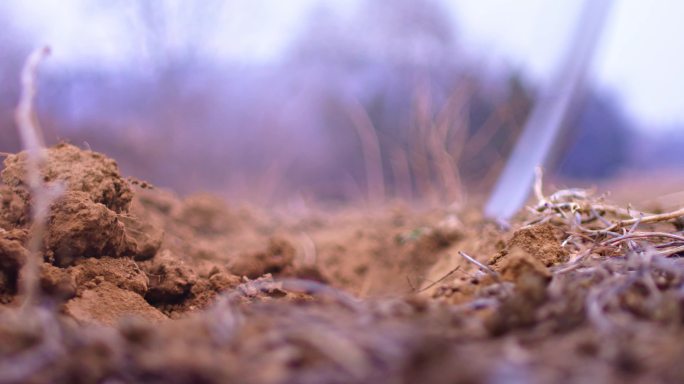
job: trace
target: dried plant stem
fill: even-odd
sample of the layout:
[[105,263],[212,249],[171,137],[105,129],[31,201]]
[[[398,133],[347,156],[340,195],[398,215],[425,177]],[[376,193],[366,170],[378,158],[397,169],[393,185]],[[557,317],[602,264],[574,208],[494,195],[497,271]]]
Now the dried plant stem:
[[619,222],[614,225],[617,227],[623,227],[627,226],[632,225],[638,222],[641,224],[653,223],[666,221],[676,219],[684,216],[684,208],[675,211],[659,214],[655,214],[633,219],[625,220]]
[[401,197],[407,201],[413,201],[413,185],[410,165],[405,152],[404,149],[399,146],[392,152],[391,165],[394,177],[395,194]]
[[443,276],[437,280],[431,283],[427,286],[419,290],[418,293],[426,291],[445,280],[450,276],[459,270],[461,266],[458,266],[452,269]]
[[677,246],[669,248],[657,252],[655,253],[659,255],[665,257],[677,254],[684,252],[684,245],[679,245],[681,246]]
[[46,160],[46,154],[42,136],[36,124],[33,106],[36,93],[36,77],[38,65],[51,52],[47,46],[31,53],[26,61],[21,74],[21,97],[15,113],[17,128],[19,132],[23,147],[27,153],[26,170],[26,180],[32,199],[31,207],[32,231],[28,244],[28,257],[23,268],[20,288],[20,292],[24,297],[23,305],[25,309],[37,303],[39,292],[39,268],[41,256],[42,240],[45,230],[47,215],[53,196],[43,183],[39,170]]
[[432,101],[430,97],[429,84],[423,81],[420,86],[415,90],[412,114],[412,137],[410,139],[410,149],[409,153],[411,161],[412,172],[415,177],[416,186],[420,197],[436,203],[438,199],[438,191],[433,182],[433,177],[431,168],[430,153],[428,144],[429,138],[429,126],[431,123],[430,111],[432,110]]
[[495,271],[489,267],[480,262],[471,256],[462,251],[458,251],[458,254],[464,258],[471,263],[472,263],[477,266],[480,270],[491,275],[494,279],[498,281],[499,279],[499,274]]
[[664,232],[634,232],[609,239],[601,243],[601,245],[606,245],[615,244],[623,241],[635,239],[654,238],[668,238],[677,240],[684,241],[684,236],[677,235]]
[[[463,148],[468,125],[466,109],[469,99],[469,88],[466,83],[455,90],[440,110],[435,121],[429,125],[430,130],[427,142],[433,159],[434,165],[442,184],[440,189],[444,191],[447,202],[461,202],[463,198],[463,188],[458,165],[458,159]],[[459,139],[454,141],[459,145],[450,148],[449,141],[452,131]]]
[[602,204],[594,204],[590,207],[599,212],[607,212],[612,213],[619,216],[624,216],[629,217],[632,219],[636,219],[642,216],[653,215],[648,213],[642,212],[632,209],[628,209]]
[[379,141],[372,121],[364,107],[356,100],[352,100],[348,106],[348,112],[354,127],[360,139],[366,169],[367,187],[370,203],[377,204],[384,202],[385,196],[385,185],[381,151]]
[[535,175],[534,188],[533,188],[535,196],[540,204],[538,205],[546,204],[547,200],[543,194],[543,168],[540,166],[536,166],[534,172],[535,170]]

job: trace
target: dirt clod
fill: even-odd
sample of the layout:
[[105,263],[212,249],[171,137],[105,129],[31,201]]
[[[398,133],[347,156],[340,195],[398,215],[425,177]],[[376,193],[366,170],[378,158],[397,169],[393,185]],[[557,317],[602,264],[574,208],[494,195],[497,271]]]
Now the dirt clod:
[[136,261],[148,260],[153,258],[159,250],[163,241],[164,233],[161,229],[143,220],[131,215],[119,215],[118,218],[124,225],[127,253],[132,254]]
[[243,255],[231,265],[231,272],[238,275],[245,276],[249,278],[256,278],[268,273],[275,274],[279,274],[286,271],[292,267],[296,251],[290,242],[284,239],[276,237],[269,240],[268,246],[266,250],[251,254]]
[[48,224],[48,232],[45,238],[45,243],[48,250],[48,259],[58,266],[64,267],[72,264],[80,258],[108,256],[123,256],[130,247],[126,238],[123,224],[119,220],[117,214],[102,204],[92,202],[86,193],[72,191],[67,193],[51,206]]
[[169,251],[164,251],[153,260],[140,263],[141,267],[145,272],[149,279],[149,288],[145,296],[148,301],[155,304],[177,303],[187,298],[191,289],[196,282],[197,278],[193,270],[180,260],[176,259]]
[[64,308],[64,312],[79,322],[87,324],[100,324],[112,326],[115,325],[123,318],[131,316],[139,317],[148,321],[157,322],[164,321],[167,317],[150,305],[138,294],[118,287],[111,283],[103,281],[94,288],[85,290],[81,295],[67,302]]
[[56,267],[48,263],[43,263],[41,266],[40,278],[41,286],[43,292],[53,298],[60,300],[64,300],[72,298],[77,295],[78,286],[77,282],[73,275],[66,269]]
[[[82,150],[70,144],[62,143],[47,150],[48,160],[42,172],[45,183],[58,182],[64,183],[67,190],[85,193],[92,202],[101,204],[118,213],[127,211],[133,195],[128,183],[121,177],[116,162],[99,153]],[[7,156],[4,162],[5,167],[0,176],[3,183],[11,188],[25,191],[27,152]],[[27,198],[27,192],[23,192]]]
[[136,264],[133,260],[126,258],[114,258],[104,257],[97,259],[84,259],[74,266],[69,268],[69,272],[80,287],[84,286],[90,282],[99,279],[106,281],[117,286],[117,287],[137,293],[142,296],[147,292],[149,280],[147,276]]
[[4,302],[8,302],[17,291],[17,285],[20,269],[24,263],[29,252],[24,248],[23,243],[25,240],[25,232],[21,230],[14,230],[12,231],[0,231],[0,273],[1,277],[0,284],[0,301]]
[[208,235],[215,235],[228,233],[235,227],[235,223],[231,220],[232,216],[225,204],[221,199],[207,194],[197,194],[189,197],[185,199],[182,208],[178,214],[178,219],[196,231]]
[[540,262],[547,267],[567,261],[568,255],[567,251],[561,246],[561,243],[557,236],[557,230],[552,224],[544,224],[525,227],[516,231],[504,249],[496,256],[490,260],[489,264],[497,266],[504,259],[511,249],[517,247]]
[[7,230],[24,226],[28,223],[29,211],[29,207],[25,199],[10,188],[0,184],[0,228]]
[[551,274],[546,266],[537,258],[531,255],[517,245],[509,249],[507,255],[500,260],[494,269],[501,274],[502,278],[506,281],[514,282],[518,284],[528,279],[536,279],[547,282],[551,279]]

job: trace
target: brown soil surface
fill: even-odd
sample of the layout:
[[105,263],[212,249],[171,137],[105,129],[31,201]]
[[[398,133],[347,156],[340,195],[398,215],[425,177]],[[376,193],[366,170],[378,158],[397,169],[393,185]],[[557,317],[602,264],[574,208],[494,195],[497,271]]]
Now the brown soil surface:
[[[142,382],[213,383],[281,383],[678,382],[684,380],[680,359],[684,351],[684,266],[675,250],[665,256],[640,250],[647,245],[621,237],[628,228],[592,235],[601,220],[571,221],[563,210],[528,225],[534,214],[519,216],[506,231],[480,217],[476,206],[420,210],[395,203],[382,209],[350,208],[329,210],[312,207],[267,210],[248,206],[232,206],[208,194],[182,198],[137,180],[123,179],[113,159],[66,144],[50,148],[42,179],[65,190],[50,207],[40,269],[41,301],[36,307],[23,307],[19,289],[33,226],[29,214],[33,202],[25,184],[26,153],[7,156],[0,184],[0,383],[131,383]],[[677,249],[681,228],[678,221],[652,224],[641,229],[669,233],[666,241],[650,245],[656,250]],[[580,205],[572,205],[573,215],[579,215]]]

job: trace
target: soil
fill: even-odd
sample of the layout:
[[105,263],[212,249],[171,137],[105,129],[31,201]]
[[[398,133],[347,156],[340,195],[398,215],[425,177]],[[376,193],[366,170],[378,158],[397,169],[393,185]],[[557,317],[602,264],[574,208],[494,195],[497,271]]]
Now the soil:
[[[352,207],[332,209],[310,206],[267,210],[246,205],[230,205],[211,195],[181,197],[138,180],[122,178],[113,159],[66,144],[50,148],[42,179],[64,190],[50,207],[45,235],[41,238],[40,304],[26,308],[20,289],[33,228],[29,214],[33,201],[25,183],[25,152],[6,158],[0,184],[0,383],[168,383],[281,383],[626,382],[681,382],[684,376],[680,361],[684,348],[684,266],[676,252],[666,257],[644,256],[629,250],[634,244],[584,248],[576,228],[554,219],[528,225],[529,215],[521,214],[506,231],[481,217],[476,204],[428,209],[393,203],[381,208]],[[653,229],[679,236],[678,222],[653,224]],[[480,262],[478,266],[459,252]]]

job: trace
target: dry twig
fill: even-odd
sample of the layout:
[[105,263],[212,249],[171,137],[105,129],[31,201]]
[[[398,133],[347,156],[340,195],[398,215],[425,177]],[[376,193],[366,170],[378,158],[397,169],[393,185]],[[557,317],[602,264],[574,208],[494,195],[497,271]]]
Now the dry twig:
[[492,276],[496,281],[500,281],[500,277],[498,273],[469,255],[462,251],[458,251],[458,254],[471,263],[472,263],[477,266],[480,270]]
[[426,291],[445,280],[446,279],[450,276],[452,275],[460,269],[460,265],[451,270],[439,279],[431,283],[427,286],[417,291],[418,293]]
[[615,228],[619,228],[635,224],[637,222],[641,224],[654,223],[667,221],[676,219],[684,216],[684,208],[682,208],[677,210],[670,212],[659,214],[646,215],[642,217],[625,220],[615,223]]

